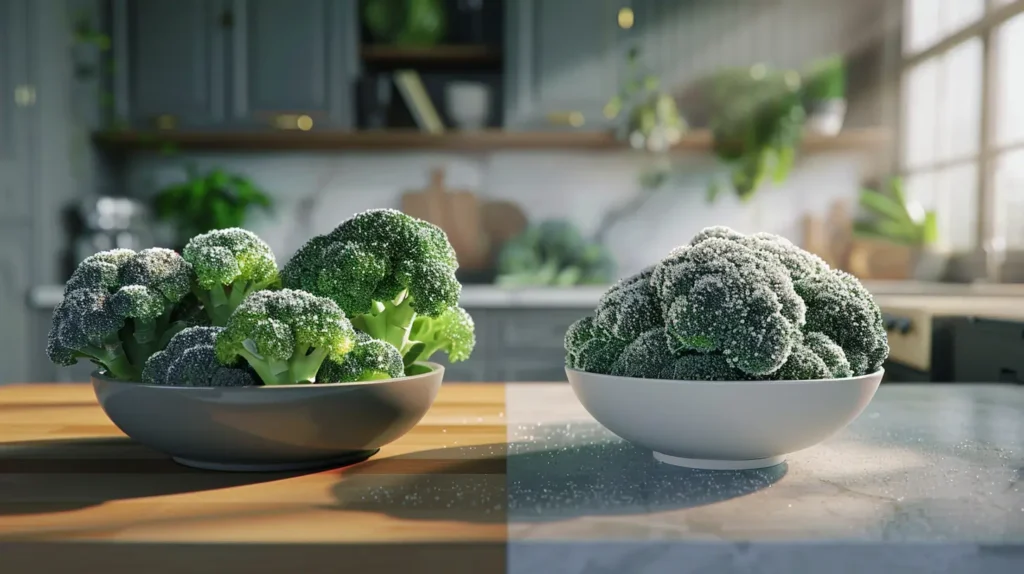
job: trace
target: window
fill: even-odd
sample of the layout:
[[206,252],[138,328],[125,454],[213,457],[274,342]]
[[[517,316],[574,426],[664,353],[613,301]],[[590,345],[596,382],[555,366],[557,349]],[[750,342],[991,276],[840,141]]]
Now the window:
[[1024,0],[904,0],[904,13],[901,134],[901,172],[904,177],[908,196],[937,212],[941,242],[951,251],[970,252],[990,243],[1003,244],[1010,249],[1024,249],[1024,76],[1018,71],[1024,69]]

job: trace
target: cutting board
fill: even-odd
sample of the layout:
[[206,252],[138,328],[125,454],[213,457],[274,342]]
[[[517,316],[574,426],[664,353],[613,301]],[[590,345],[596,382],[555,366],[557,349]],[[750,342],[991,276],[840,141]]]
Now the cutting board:
[[432,171],[430,183],[426,189],[403,194],[401,208],[404,213],[432,223],[444,230],[455,251],[461,268],[469,270],[483,269],[487,266],[489,257],[489,241],[484,229],[480,204],[476,195],[468,190],[447,190],[445,182],[445,170],[439,168]]

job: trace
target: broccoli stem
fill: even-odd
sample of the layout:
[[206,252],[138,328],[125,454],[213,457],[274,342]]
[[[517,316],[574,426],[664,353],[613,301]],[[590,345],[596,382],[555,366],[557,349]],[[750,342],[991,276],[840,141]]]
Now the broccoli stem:
[[252,286],[250,282],[245,280],[239,279],[232,283],[228,297],[227,304],[230,310],[229,313],[234,311],[241,303],[250,292]]
[[248,281],[240,279],[229,285],[217,284],[207,290],[198,286],[194,287],[193,292],[202,304],[207,315],[210,319],[213,326],[225,327],[230,316],[252,290],[252,284]]
[[287,361],[268,359],[243,349],[238,352],[257,373],[265,385],[280,385],[289,383],[289,366]]
[[238,352],[259,375],[265,385],[282,385],[313,382],[323,362],[329,353],[326,349],[313,348],[311,351],[309,346],[301,346],[296,348],[291,358],[285,361],[268,359],[244,349]]
[[411,347],[414,342],[410,341],[410,332],[417,313],[411,307],[412,298],[403,293],[396,298],[397,304],[393,301],[383,303],[381,311],[375,314],[371,313],[357,316],[352,319],[353,326],[374,338],[382,340],[392,344],[403,354]]
[[106,372],[115,379],[127,381],[139,381],[140,371],[131,362],[120,345],[115,344],[102,347],[85,347],[79,350],[80,353],[92,359],[102,365]]

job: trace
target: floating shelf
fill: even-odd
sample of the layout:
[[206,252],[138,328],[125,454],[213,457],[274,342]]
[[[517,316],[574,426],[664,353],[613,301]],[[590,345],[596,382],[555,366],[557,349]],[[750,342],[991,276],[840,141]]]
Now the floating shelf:
[[[94,141],[105,149],[125,151],[148,149],[160,149],[169,145],[179,149],[228,151],[233,150],[264,151],[329,150],[386,150],[390,151],[417,150],[484,152],[507,150],[557,150],[623,151],[629,148],[608,132],[560,131],[544,132],[524,132],[497,130],[470,132],[454,131],[442,134],[429,134],[413,130],[382,130],[378,131],[275,131],[228,132],[194,131],[134,132],[130,131],[100,132],[94,135]],[[881,128],[850,129],[836,136],[807,135],[802,146],[803,152],[820,152],[854,150],[871,150],[889,142],[889,131]],[[675,148],[679,152],[706,153],[711,151],[712,136],[709,131],[697,130],[689,133]]]

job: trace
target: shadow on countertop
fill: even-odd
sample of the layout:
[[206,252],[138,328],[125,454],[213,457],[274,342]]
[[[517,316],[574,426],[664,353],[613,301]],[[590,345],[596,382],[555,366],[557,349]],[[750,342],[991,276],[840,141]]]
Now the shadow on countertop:
[[446,520],[490,523],[511,522],[539,522],[589,516],[641,514],[708,505],[758,492],[781,480],[789,470],[785,463],[766,469],[746,471],[704,471],[680,468],[655,461],[650,452],[616,439],[569,444],[569,435],[587,435],[577,430],[567,431],[563,425],[534,429],[533,440],[500,444],[448,448],[371,460],[345,470],[333,490],[339,508],[385,514],[407,519]]
[[126,437],[89,438],[12,442],[0,443],[0,516],[36,514],[76,510],[100,505],[110,501],[206,491],[262,483],[299,476],[308,472],[250,473],[234,473],[205,471],[179,465],[169,457],[147,448]]

